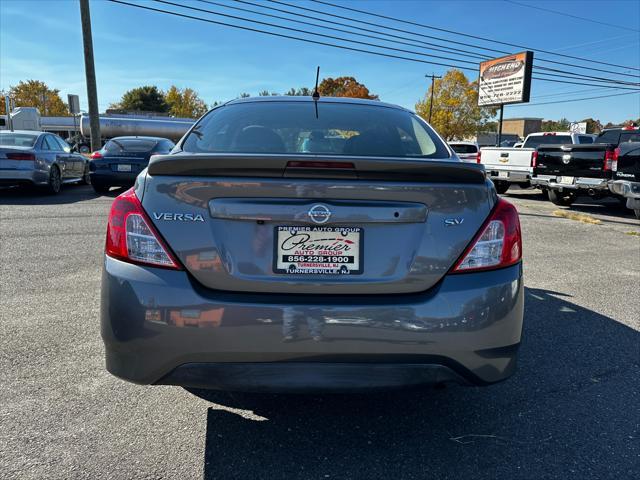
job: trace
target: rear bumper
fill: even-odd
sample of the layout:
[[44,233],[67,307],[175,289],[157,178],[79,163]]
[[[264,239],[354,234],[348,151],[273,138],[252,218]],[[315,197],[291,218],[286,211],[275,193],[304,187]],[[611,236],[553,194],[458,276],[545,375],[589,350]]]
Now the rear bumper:
[[511,183],[522,183],[527,182],[531,180],[531,171],[524,171],[514,170],[502,168],[491,166],[487,166],[486,169],[487,175],[491,180],[498,181],[503,181]]
[[307,391],[356,390],[449,381],[476,384],[488,384],[506,379],[514,373],[523,320],[523,286],[521,265],[490,272],[446,276],[438,286],[423,294],[384,296],[326,296],[224,293],[201,289],[185,272],[137,266],[106,257],[103,275],[101,306],[101,328],[106,350],[107,369],[113,374],[126,380],[143,384],[174,384],[193,387],[238,390]]
[[135,180],[139,172],[131,173],[114,172],[106,170],[102,171],[90,172],[90,178],[92,183],[113,186],[132,186],[135,182]]
[[565,189],[572,190],[598,190],[603,191],[608,190],[608,180],[584,177],[575,177],[572,184],[559,183],[560,176],[539,175],[531,178],[531,185],[547,188],[561,190]]
[[610,181],[608,185],[610,191],[615,194],[625,197],[627,200],[627,208],[633,209],[635,210],[640,209],[640,182],[636,182],[625,180]]
[[46,183],[48,179],[48,175],[47,172],[43,172],[33,169],[0,169],[0,185],[32,184],[39,184]]

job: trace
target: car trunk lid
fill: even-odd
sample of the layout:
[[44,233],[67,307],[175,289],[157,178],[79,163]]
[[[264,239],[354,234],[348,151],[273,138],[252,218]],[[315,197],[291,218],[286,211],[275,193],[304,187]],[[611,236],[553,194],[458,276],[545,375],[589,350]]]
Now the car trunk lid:
[[[322,294],[376,294],[420,292],[433,287],[450,270],[489,214],[495,200],[481,166],[456,162],[377,158],[303,158],[287,155],[197,155],[153,156],[146,177],[142,203],[157,229],[192,276],[204,287],[226,291]],[[315,273],[300,273],[313,268]]]

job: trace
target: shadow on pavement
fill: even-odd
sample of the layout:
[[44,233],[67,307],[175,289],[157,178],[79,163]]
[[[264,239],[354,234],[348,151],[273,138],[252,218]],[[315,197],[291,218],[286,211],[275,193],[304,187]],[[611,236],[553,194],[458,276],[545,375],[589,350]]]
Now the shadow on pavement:
[[203,478],[326,479],[421,478],[523,478],[632,478],[638,470],[638,422],[640,333],[598,313],[573,304],[570,298],[560,293],[527,288],[526,323],[518,373],[507,382],[483,388],[455,387],[362,395],[325,395],[303,396],[234,394],[199,391],[213,404],[208,410]]
[[75,203],[97,198],[102,196],[112,198],[114,198],[125,190],[120,188],[110,190],[107,194],[102,195],[95,193],[91,186],[87,185],[65,184],[59,194],[53,195],[46,192],[35,187],[24,186],[12,187],[4,187],[0,188],[0,205],[58,205]]

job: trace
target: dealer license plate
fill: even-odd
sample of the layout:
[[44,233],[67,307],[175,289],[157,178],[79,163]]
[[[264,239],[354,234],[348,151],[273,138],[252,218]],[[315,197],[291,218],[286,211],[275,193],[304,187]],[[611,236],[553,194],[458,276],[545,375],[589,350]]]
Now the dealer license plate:
[[559,176],[561,177],[558,177],[558,183],[568,185],[573,185],[574,183],[574,177],[563,176]]
[[314,275],[348,275],[361,274],[363,270],[363,229],[359,227],[289,226],[275,226],[274,272],[279,274]]
[[117,167],[117,171],[122,172],[130,172],[132,171],[132,167],[131,164],[118,164]]

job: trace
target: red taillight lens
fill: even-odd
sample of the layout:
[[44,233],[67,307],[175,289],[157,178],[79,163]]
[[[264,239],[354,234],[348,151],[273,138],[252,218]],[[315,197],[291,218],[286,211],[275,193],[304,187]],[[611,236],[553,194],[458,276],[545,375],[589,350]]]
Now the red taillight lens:
[[144,211],[133,188],[116,197],[112,205],[108,220],[105,253],[112,257],[132,263],[144,264],[173,269],[180,269],[179,263],[162,240],[159,234]]
[[98,151],[94,151],[90,156],[91,159],[98,159],[103,158],[103,155]]
[[476,161],[479,165],[481,162],[481,152],[482,151],[478,150],[476,158]]
[[6,153],[6,158],[10,160],[32,161],[35,161],[35,155],[31,153],[22,153],[8,152],[10,153]]
[[531,157],[531,167],[536,167],[537,165],[538,153],[537,151],[533,151]]
[[499,199],[490,215],[454,267],[451,273],[461,273],[502,268],[518,263],[522,257],[522,242],[520,225],[517,211],[513,205],[503,199]]
[[617,171],[617,166],[619,154],[619,147],[614,150],[607,150],[605,153],[603,168],[604,171]]

